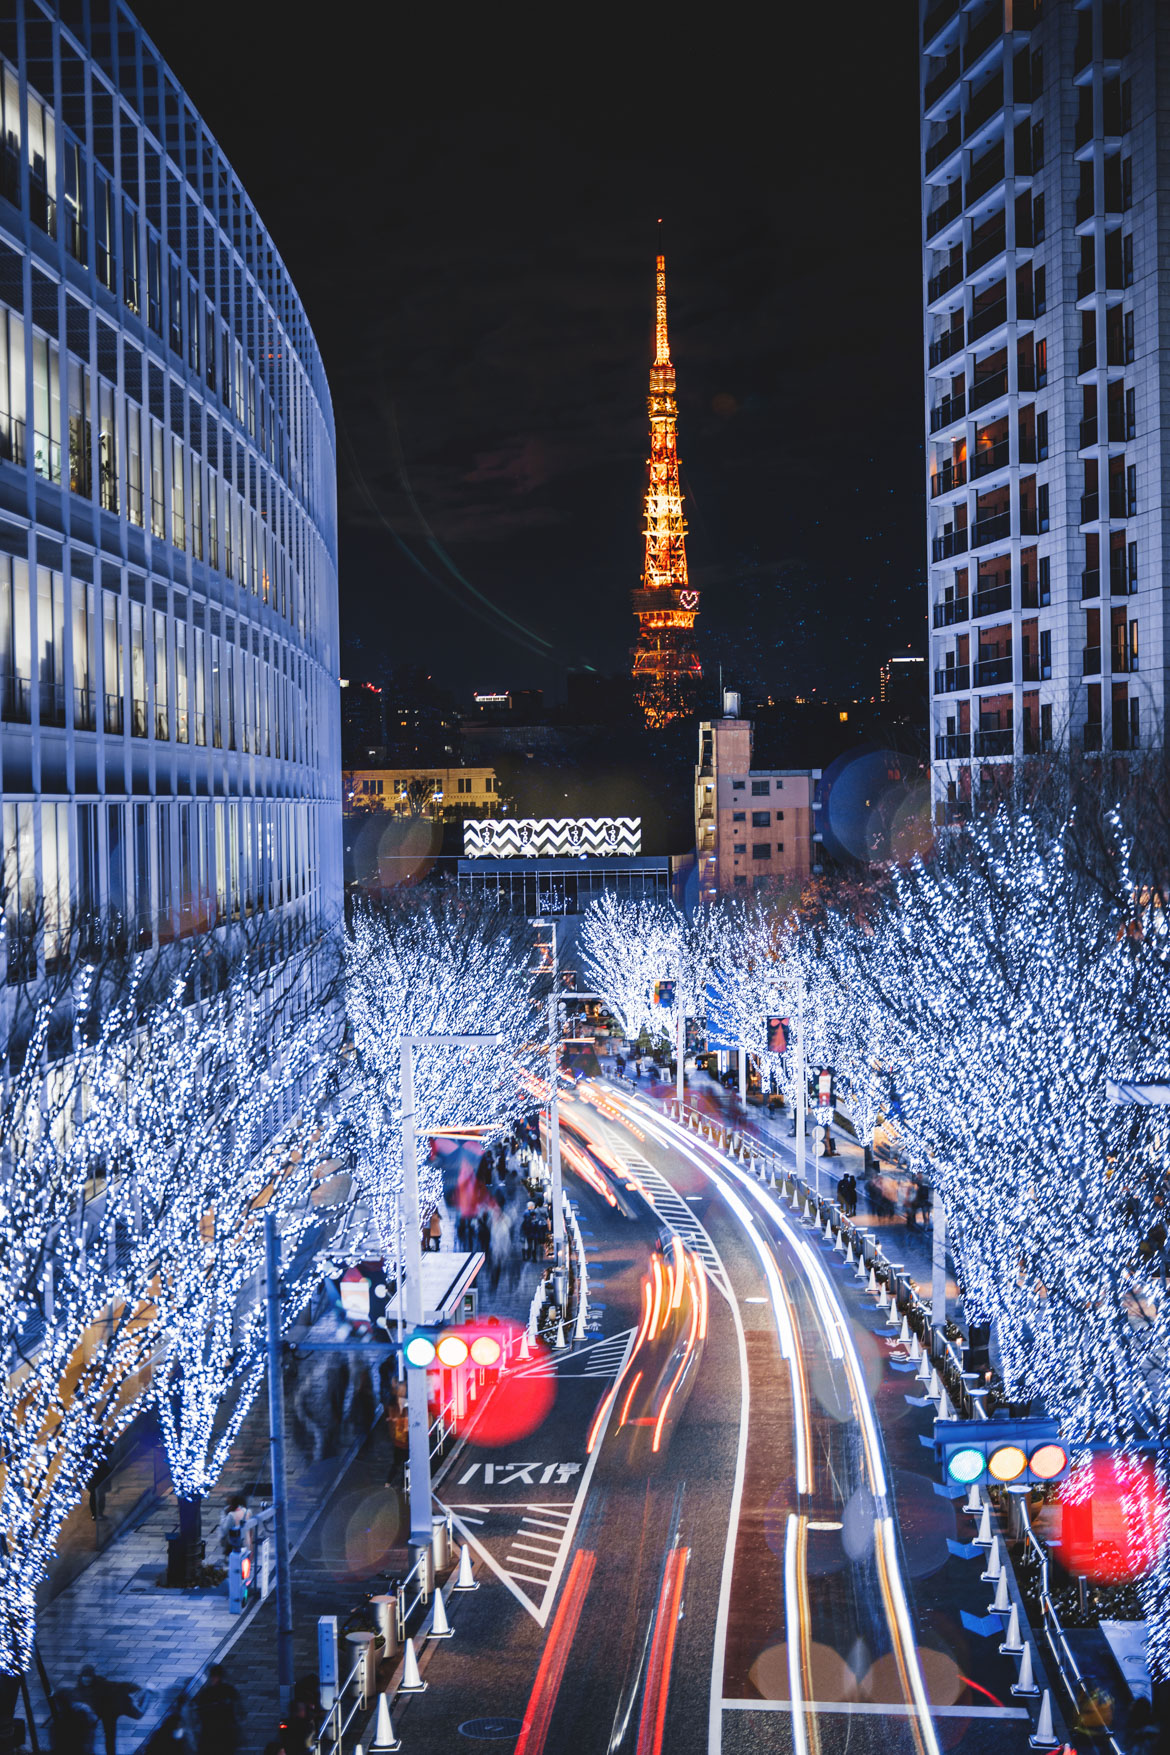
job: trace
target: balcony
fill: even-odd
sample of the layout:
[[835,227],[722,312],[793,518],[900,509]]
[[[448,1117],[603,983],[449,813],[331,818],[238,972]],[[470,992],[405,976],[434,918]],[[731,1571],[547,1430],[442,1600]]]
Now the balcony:
[[934,672],[934,691],[936,695],[968,690],[970,686],[970,674],[968,665],[953,665]]
[[966,462],[946,463],[931,476],[931,497],[936,498],[966,484],[967,479]]
[[1081,344],[1078,348],[1077,364],[1078,376],[1095,369],[1097,364],[1097,353],[1095,341]]
[[1098,521],[1099,516],[1099,493],[1095,490],[1090,492],[1084,493],[1080,496],[1080,524]]
[[1021,605],[1022,609],[1045,607],[1049,606],[1051,599],[1050,587],[1045,585],[1042,589],[1037,580],[1024,579],[1021,583]]
[[1111,483],[1109,494],[1109,515],[1111,519],[1123,520],[1132,515],[1135,509],[1128,506],[1124,483]]
[[980,660],[974,666],[973,686],[977,688],[1006,685],[1011,685],[1013,678],[1013,667],[1012,656],[1009,651],[1006,655]]
[[1085,724],[1083,731],[1083,749],[1088,752],[1099,752],[1102,747],[1102,727],[1100,721],[1092,721]]
[[933,303],[951,289],[963,280],[963,268],[960,261],[952,265],[948,263],[935,275],[928,280],[928,303]]
[[1012,591],[1010,579],[974,593],[972,612],[975,619],[980,619],[988,615],[1011,612],[1012,604]]
[[948,123],[941,137],[926,150],[924,161],[927,176],[956,151],[960,145],[961,137],[959,116],[955,115]]
[[960,57],[957,46],[944,62],[939,72],[926,83],[924,94],[924,107],[928,112],[939,99],[958,79],[960,71]]
[[974,164],[966,183],[965,202],[970,206],[1004,178],[1004,149],[1002,143]]
[[935,734],[935,759],[940,760],[969,758],[971,746],[971,733]]
[[973,313],[968,326],[969,339],[973,342],[982,337],[1007,321],[1007,299],[1003,297]]
[[74,698],[73,721],[75,730],[84,731],[95,731],[97,724],[97,698],[95,690],[84,686],[76,686],[74,690]]
[[977,443],[972,460],[972,475],[977,479],[1008,465],[1010,460],[1009,453],[1010,449],[1009,440],[1005,437],[992,445],[980,447]]
[[964,597],[948,600],[935,606],[933,613],[933,624],[936,629],[964,623],[969,619],[969,599]]
[[1100,595],[1100,583],[1101,577],[1099,569],[1084,569],[1081,574],[1081,600],[1095,598]]
[[1008,392],[1008,376],[1006,368],[981,379],[977,376],[971,392],[971,406],[972,410],[985,406]]
[[1014,734],[1012,728],[979,730],[974,733],[974,753],[979,756],[1007,756],[1013,753]]
[[1111,670],[1113,675],[1121,675],[1134,673],[1138,670],[1137,655],[1131,655],[1127,647],[1123,645],[1116,645],[1112,648],[1111,657]]
[[974,522],[971,533],[971,548],[975,548],[1011,537],[1011,520],[1010,511],[1005,511]]
[[932,560],[936,563],[967,552],[967,532],[965,528],[946,531],[932,540]]
[[1006,230],[1002,222],[987,231],[976,235],[967,253],[967,273],[972,274],[1003,251],[1006,245]]
[[1078,270],[1076,284],[1076,299],[1080,300],[1088,297],[1096,291],[1095,265],[1086,265]]
[[66,692],[65,685],[41,682],[38,689],[38,703],[39,723],[44,726],[64,727],[66,723]]
[[1084,449],[1096,445],[1098,441],[1098,417],[1094,414],[1081,419],[1079,426],[1079,448]]
[[968,36],[963,53],[963,66],[965,71],[995,42],[1002,36],[1003,23],[1002,8],[995,7],[991,10],[985,18]]
[[1041,680],[1041,669],[1039,655],[1025,650],[1022,659],[1022,682],[1037,682]]
[[1135,436],[1135,432],[1129,429],[1123,408],[1111,407],[1108,412],[1107,436],[1110,443],[1123,444]]
[[962,350],[964,343],[964,330],[961,321],[958,326],[951,329],[939,339],[931,342],[929,350],[929,362],[932,369]]
[[962,195],[961,186],[957,181],[950,187],[952,192],[945,200],[928,213],[926,225],[926,235],[929,240],[962,213]]
[[968,107],[964,132],[967,137],[981,126],[1003,106],[1003,77],[1001,72],[978,92]]
[[1136,582],[1129,578],[1125,554],[1115,550],[1110,557],[1110,591],[1112,596],[1128,596],[1136,589]]
[[959,10],[959,0],[942,0],[928,12],[924,21],[923,38],[924,45],[928,44]]
[[966,412],[966,400],[965,393],[961,391],[943,399],[931,412],[931,432],[936,432],[964,417]]
[[1025,754],[1036,754],[1045,753],[1052,750],[1054,746],[1054,741],[1051,735],[1046,736],[1026,722],[1023,731],[1023,749]]
[[111,735],[122,735],[124,730],[124,703],[121,695],[106,693],[104,699],[104,727],[106,732]]
[[1082,676],[1100,675],[1101,671],[1101,647],[1099,646],[1087,647],[1082,650]]
[[1078,193],[1075,204],[1075,224],[1079,226],[1092,218],[1094,210],[1093,190],[1089,189]]

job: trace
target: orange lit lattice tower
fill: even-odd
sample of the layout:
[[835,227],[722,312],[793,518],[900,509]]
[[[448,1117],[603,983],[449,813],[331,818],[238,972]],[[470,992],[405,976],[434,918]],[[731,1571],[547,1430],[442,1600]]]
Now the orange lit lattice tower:
[[650,727],[663,725],[691,708],[702,673],[694,637],[699,593],[689,587],[685,548],[686,529],[679,480],[675,370],[670,359],[667,325],[664,256],[657,256],[656,353],[650,376],[649,412],[651,439],[648,483],[645,498],[645,561],[641,588],[633,592],[633,610],[639,621],[639,638],[633,650],[634,693]]

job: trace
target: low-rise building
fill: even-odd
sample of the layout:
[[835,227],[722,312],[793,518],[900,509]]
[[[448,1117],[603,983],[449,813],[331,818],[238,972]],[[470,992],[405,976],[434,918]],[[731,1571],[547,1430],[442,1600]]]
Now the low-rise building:
[[343,799],[346,812],[384,811],[399,817],[415,816],[438,820],[453,820],[468,816],[498,816],[501,805],[500,783],[493,767],[441,767],[437,765],[426,768],[348,768],[343,775]]
[[753,768],[753,723],[740,716],[740,696],[731,690],[724,693],[724,718],[701,723],[699,757],[695,778],[695,828],[700,900],[707,901],[768,886],[789,887],[801,884],[820,868],[820,835],[818,825],[820,768]]

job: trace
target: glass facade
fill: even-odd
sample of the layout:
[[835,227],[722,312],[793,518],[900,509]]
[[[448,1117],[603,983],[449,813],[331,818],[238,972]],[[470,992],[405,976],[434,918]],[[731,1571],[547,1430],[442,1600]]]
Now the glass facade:
[[65,948],[67,921],[146,945],[228,920],[284,911],[317,918],[341,907],[341,870],[335,441],[330,397],[317,346],[288,275],[242,186],[175,78],[125,7],[102,0],[51,7],[13,0],[0,20],[0,770],[10,974],[27,974]]

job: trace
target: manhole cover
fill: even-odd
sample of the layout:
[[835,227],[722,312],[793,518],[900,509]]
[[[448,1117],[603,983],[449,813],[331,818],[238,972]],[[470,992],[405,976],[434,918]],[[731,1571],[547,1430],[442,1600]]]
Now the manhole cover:
[[487,1740],[514,1740],[519,1734],[522,1727],[522,1721],[515,1718],[480,1718],[466,1721],[458,1727],[460,1734],[470,1739]]

